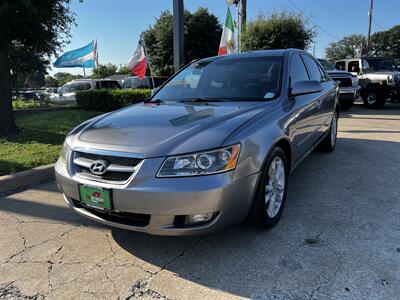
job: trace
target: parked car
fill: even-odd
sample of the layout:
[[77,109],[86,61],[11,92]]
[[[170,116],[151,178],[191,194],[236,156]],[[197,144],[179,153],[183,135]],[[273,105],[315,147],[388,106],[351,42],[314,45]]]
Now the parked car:
[[359,84],[361,87],[361,94],[365,106],[369,108],[380,108],[384,106],[385,102],[389,99],[395,102],[400,102],[400,71],[397,66],[395,60],[392,58],[370,57],[363,57],[365,58],[347,59],[340,60],[335,63],[335,69],[347,71],[359,78]]
[[55,102],[60,102],[67,103],[76,101],[76,92],[85,90],[106,89],[120,89],[121,87],[118,81],[114,80],[100,79],[101,80],[85,79],[77,79],[79,80],[74,80],[65,84],[59,89],[57,94],[50,95],[50,101]]
[[36,91],[22,91],[20,92],[19,93],[18,98],[20,98],[26,101],[31,100],[40,100],[40,93]]
[[354,102],[359,98],[360,94],[360,90],[361,88],[358,84],[358,80],[357,76],[345,71],[336,70],[334,65],[328,61],[323,59],[318,59],[318,60],[331,78],[336,82],[339,88],[339,94],[340,108],[346,110],[353,106]]
[[314,57],[302,50],[288,49],[284,50],[256,51],[202,59],[192,63],[173,76],[147,101],[96,117],[76,127],[67,136],[55,168],[57,182],[66,202],[75,212],[98,222],[126,229],[160,235],[187,235],[208,233],[247,220],[253,225],[263,228],[270,228],[276,225],[281,216],[286,199],[289,174],[317,145],[327,151],[333,151],[336,143],[337,125],[339,110],[337,86]]
[[[146,76],[142,79],[141,79],[137,76],[132,76],[124,79],[122,87],[124,88],[122,89],[128,89],[145,88],[152,89],[156,88],[160,86],[165,82],[167,78],[163,77],[154,77]],[[154,80],[154,85],[153,83]]]

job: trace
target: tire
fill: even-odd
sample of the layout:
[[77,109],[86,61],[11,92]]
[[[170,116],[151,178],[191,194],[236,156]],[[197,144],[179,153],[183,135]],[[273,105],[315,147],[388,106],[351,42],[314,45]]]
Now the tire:
[[341,110],[348,110],[352,107],[354,103],[352,102],[348,102],[341,104],[340,107]]
[[380,91],[376,90],[368,90],[363,96],[363,101],[365,106],[370,109],[377,109],[381,108],[385,105],[386,99],[384,93]]
[[289,169],[286,156],[283,150],[279,147],[274,147],[264,164],[264,168],[261,175],[253,203],[247,218],[248,223],[254,226],[264,229],[269,229],[275,226],[278,222],[280,220],[286,199],[287,190],[288,174]]
[[338,115],[336,110],[335,110],[330,127],[329,132],[324,138],[321,142],[319,146],[320,149],[325,152],[332,152],[334,149],[336,144],[337,138],[337,129]]

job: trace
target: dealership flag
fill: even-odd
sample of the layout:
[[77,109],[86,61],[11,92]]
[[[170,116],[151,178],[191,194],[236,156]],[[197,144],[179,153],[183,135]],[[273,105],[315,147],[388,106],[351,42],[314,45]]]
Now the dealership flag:
[[127,66],[132,73],[137,76],[141,79],[143,79],[146,73],[147,60],[142,42],[140,41],[139,40],[138,46],[133,54],[132,58],[131,58],[127,64]]
[[223,55],[227,54],[236,53],[237,52],[234,33],[234,25],[232,17],[230,10],[228,5],[227,13],[227,17],[224,26],[221,39],[219,48],[218,55]]
[[58,68],[77,67],[92,68],[96,67],[97,47],[97,42],[96,44],[92,41],[84,47],[67,52],[60,56],[53,64],[54,67]]

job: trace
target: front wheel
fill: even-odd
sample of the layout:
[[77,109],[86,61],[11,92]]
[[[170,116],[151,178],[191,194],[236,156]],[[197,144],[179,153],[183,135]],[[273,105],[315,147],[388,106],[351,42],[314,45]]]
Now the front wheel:
[[286,198],[287,189],[288,173],[287,159],[283,150],[279,147],[274,147],[266,160],[264,170],[262,171],[254,201],[248,216],[249,223],[259,228],[268,229],[274,227],[278,222],[281,216]]
[[384,93],[378,91],[370,90],[363,95],[363,102],[366,107],[372,109],[378,109],[383,107],[386,101],[385,96],[384,98]]
[[326,137],[322,140],[319,146],[320,149],[326,152],[332,152],[334,149],[336,144],[337,138],[337,134],[338,116],[337,111],[335,111],[333,115],[329,132]]

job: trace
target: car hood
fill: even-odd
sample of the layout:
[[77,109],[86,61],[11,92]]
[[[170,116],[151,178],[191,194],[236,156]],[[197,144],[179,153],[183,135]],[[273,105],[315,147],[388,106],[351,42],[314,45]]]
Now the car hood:
[[205,150],[221,146],[229,134],[251,118],[272,106],[276,105],[276,101],[270,102],[231,102],[191,104],[175,102],[158,104],[142,103],[107,114],[98,118],[91,122],[83,129],[68,136],[67,142],[73,149],[79,147],[85,148],[127,152],[141,154],[145,157],[154,157]]

